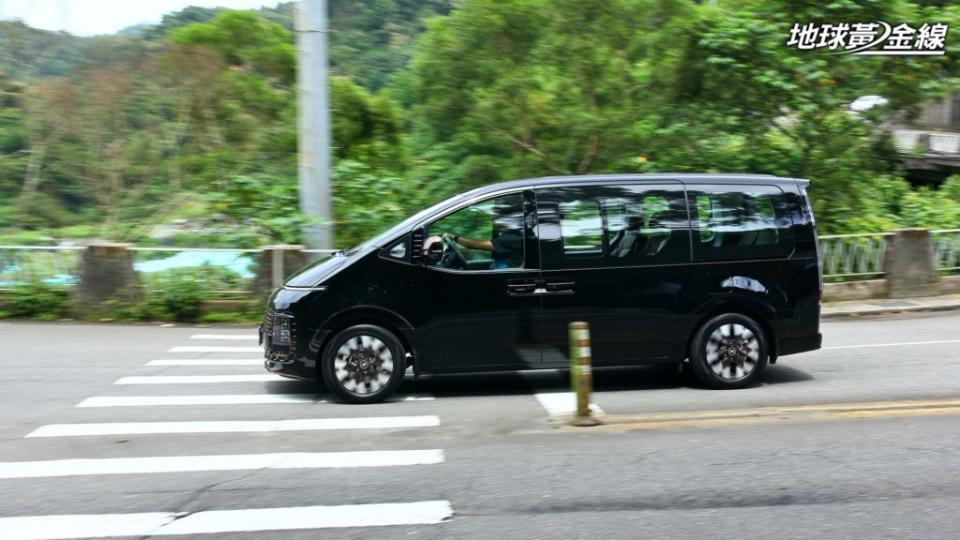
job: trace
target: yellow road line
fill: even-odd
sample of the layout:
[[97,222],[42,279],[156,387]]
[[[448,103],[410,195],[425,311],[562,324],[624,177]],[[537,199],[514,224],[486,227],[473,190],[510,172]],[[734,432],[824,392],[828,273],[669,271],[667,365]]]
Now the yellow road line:
[[[960,399],[945,400],[923,400],[892,402],[842,403],[730,410],[656,413],[645,415],[608,415],[603,418],[604,425],[592,429],[620,431],[629,430],[662,429],[681,427],[706,427],[753,424],[767,424],[781,422],[809,422],[890,417],[960,414]],[[583,431],[576,428],[566,428],[575,431]]]

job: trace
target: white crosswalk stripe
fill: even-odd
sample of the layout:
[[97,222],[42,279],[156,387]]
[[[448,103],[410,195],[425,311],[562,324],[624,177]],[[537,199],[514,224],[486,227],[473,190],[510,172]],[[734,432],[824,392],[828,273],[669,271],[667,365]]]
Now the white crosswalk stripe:
[[186,353],[209,352],[222,352],[227,353],[250,352],[254,353],[263,351],[262,347],[258,346],[176,346],[169,349],[167,352],[172,353]]
[[[322,529],[326,528],[440,524],[454,516],[449,500],[388,501],[380,503],[225,510],[210,509],[194,513],[171,511],[136,513],[73,513],[0,517],[0,540],[47,540],[96,537],[184,535]],[[0,462],[0,480],[78,477],[70,482],[92,482],[91,478],[137,474],[168,475],[223,471],[259,471],[260,475],[281,470],[304,470],[303,474],[323,475],[325,469],[431,466],[445,462],[443,449],[369,450],[366,441],[355,450],[338,445],[337,451],[316,451],[315,437],[307,452],[297,452],[296,441],[309,439],[284,438],[280,448],[265,447],[262,453],[229,453],[213,455],[92,457],[44,460],[42,455],[30,454],[39,460]],[[67,423],[42,425],[23,437],[31,439],[133,435],[156,437],[190,434],[224,434],[294,432],[337,430],[339,442],[353,430],[385,431],[439,427],[441,419],[435,415],[413,415],[407,416],[325,417],[278,420],[228,420]],[[272,394],[268,393],[175,395],[92,396],[81,401],[75,408],[173,407],[184,406],[315,404],[334,402],[334,397],[315,394]],[[240,373],[126,376],[115,381],[114,385],[187,385],[284,381],[275,374],[238,369]],[[205,354],[182,358],[159,358],[145,363],[147,367],[261,366],[263,358],[244,358],[242,354],[204,359]],[[260,346],[188,346],[170,347],[169,353],[261,353]],[[191,334],[190,340],[256,341],[256,334],[208,334]],[[397,395],[392,401],[432,401],[432,395]],[[253,450],[237,436],[235,449]],[[322,410],[343,411],[338,403]],[[172,411],[162,417],[178,418]],[[324,501],[297,501],[301,504]]]
[[255,333],[248,334],[195,334],[190,336],[190,339],[203,340],[258,340],[259,336]]
[[[85,399],[75,406],[79,408],[159,406],[194,405],[231,405],[254,404],[282,404],[311,403],[318,404],[331,403],[331,399],[321,398],[314,394],[241,394],[223,395],[214,394],[210,395],[180,395],[158,396],[97,396]],[[399,396],[392,401],[435,401],[435,396],[419,394]]]
[[322,453],[287,453],[125,458],[76,459],[18,462],[0,462],[0,479],[73,476],[212,471],[275,469],[305,469],[403,466],[436,464],[444,462],[443,451],[438,449],[423,450],[330,452]]
[[275,432],[294,431],[413,428],[438,426],[440,422],[438,416],[426,415],[420,416],[369,417],[349,418],[323,418],[270,421],[219,421],[95,423],[79,424],[53,424],[42,426],[24,437],[29,438],[116,435],[158,434]]
[[144,365],[148,366],[263,366],[264,362],[263,358],[243,359],[163,359],[151,360]]
[[138,376],[124,377],[114,382],[115,385],[130,385],[169,384],[194,384],[217,383],[260,382],[283,381],[279,376],[268,373],[261,374],[229,375],[198,375],[176,376]]
[[367,504],[328,506],[313,506],[215,511],[203,511],[192,514],[168,513],[65,515],[31,516],[7,518],[0,518],[0,530],[5,540],[53,540],[85,537],[176,535],[328,528],[436,524],[448,519],[454,514],[450,502],[445,500],[403,503]]

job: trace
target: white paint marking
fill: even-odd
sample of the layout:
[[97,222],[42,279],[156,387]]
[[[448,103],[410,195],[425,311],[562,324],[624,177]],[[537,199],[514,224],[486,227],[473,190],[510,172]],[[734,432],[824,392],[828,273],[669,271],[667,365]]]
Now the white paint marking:
[[327,528],[438,524],[448,519],[454,514],[450,502],[445,500],[405,503],[366,504],[331,506],[313,506],[215,511],[204,511],[192,514],[178,513],[102,514],[80,515],[55,515],[0,518],[0,527],[6,540],[56,540],[83,537],[182,535]]
[[323,418],[273,421],[202,421],[180,422],[104,423],[74,424],[54,424],[42,426],[25,436],[25,438],[113,435],[163,434],[263,432],[330,430],[365,429],[384,429],[434,427],[440,424],[439,417],[431,415],[419,416],[336,418]]
[[175,346],[168,350],[169,353],[186,353],[209,352],[226,352],[230,353],[243,352],[261,352],[264,350],[259,346]]
[[261,374],[235,375],[200,375],[178,376],[140,376],[124,377],[114,382],[115,385],[142,385],[165,384],[192,384],[215,383],[252,382],[259,382],[282,381],[282,379],[276,375],[268,373]]
[[223,405],[256,404],[318,403],[325,403],[326,400],[318,399],[316,395],[300,394],[238,394],[234,395],[205,395],[163,396],[99,396],[88,398],[75,406],[79,408],[108,407],[163,406],[174,405]]
[[174,521],[178,515],[170,513],[137,513],[133,514],[58,515],[32,516],[0,518],[0,530],[5,540],[53,540],[85,537],[83,538],[122,536],[145,536]]
[[859,348],[882,347],[901,346],[924,345],[960,343],[960,340],[937,340],[933,341],[905,342],[891,343],[867,344],[836,346],[822,347],[821,349],[827,350]]
[[249,334],[199,334],[191,335],[189,339],[210,340],[258,340],[259,336],[255,333]]
[[[79,408],[108,407],[163,406],[180,405],[227,405],[258,404],[329,403],[329,400],[310,394],[249,394],[215,395],[184,395],[162,396],[97,396],[88,398],[75,406]],[[398,401],[432,401],[436,397],[428,395],[409,395],[400,397]]]
[[145,366],[263,366],[265,360],[261,359],[167,359],[160,359],[147,362]]
[[[576,396],[574,392],[553,392],[549,393],[538,393],[534,395],[538,401],[551,416],[563,416],[570,415],[576,412]],[[603,414],[603,410],[594,403],[590,403],[590,407],[591,411],[597,414]]]
[[18,462],[0,462],[0,479],[101,475],[243,470],[270,469],[303,469],[404,466],[438,464],[444,461],[443,451],[438,449],[423,450],[334,452],[318,453],[286,453],[128,458],[104,459],[78,459]]
[[185,517],[160,530],[160,534],[168,535],[179,534],[206,534],[231,531],[254,531],[404,525],[441,523],[452,516],[453,512],[449,501],[424,501],[412,503],[370,504],[257,509],[253,510],[215,511],[202,512]]

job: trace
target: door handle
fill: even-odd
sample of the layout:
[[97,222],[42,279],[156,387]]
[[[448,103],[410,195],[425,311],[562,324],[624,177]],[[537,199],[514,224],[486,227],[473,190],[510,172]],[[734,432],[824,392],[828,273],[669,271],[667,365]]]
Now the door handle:
[[574,294],[575,290],[575,284],[574,280],[565,279],[561,280],[549,280],[545,282],[545,294]]
[[521,280],[509,281],[507,285],[508,291],[508,295],[513,296],[550,295],[559,295],[574,294],[574,287],[575,283],[571,280],[566,279],[564,280]]
[[537,293],[538,285],[538,280],[512,280],[507,282],[507,291],[509,296],[529,296]]

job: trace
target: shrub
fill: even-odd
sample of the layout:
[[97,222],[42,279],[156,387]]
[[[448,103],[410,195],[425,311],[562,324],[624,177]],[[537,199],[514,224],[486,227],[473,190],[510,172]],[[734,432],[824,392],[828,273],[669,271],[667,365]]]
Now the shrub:
[[9,317],[30,317],[42,320],[56,320],[67,316],[70,311],[69,295],[67,290],[51,286],[39,281],[35,281],[14,288],[6,303],[3,314]]
[[208,296],[202,285],[200,273],[210,271],[204,267],[201,268],[179,268],[165,271],[144,281],[144,299],[138,308],[138,318],[153,320],[174,320],[186,322],[191,322],[197,320],[201,313],[201,304]]

